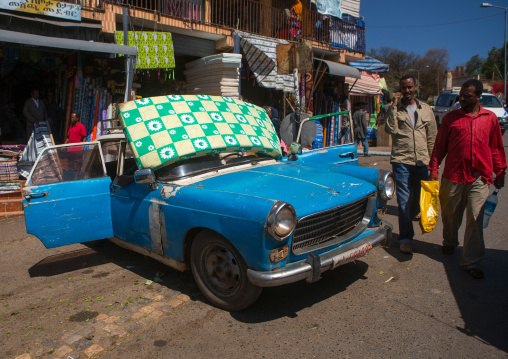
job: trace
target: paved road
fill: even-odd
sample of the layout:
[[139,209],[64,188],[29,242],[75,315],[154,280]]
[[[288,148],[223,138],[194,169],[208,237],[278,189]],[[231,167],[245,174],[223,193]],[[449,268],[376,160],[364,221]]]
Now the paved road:
[[[85,357],[118,358],[252,358],[273,357],[318,358],[403,358],[508,357],[508,220],[508,198],[504,189],[500,195],[501,200],[486,232],[487,256],[485,263],[486,279],[475,280],[459,268],[460,250],[451,256],[441,255],[441,224],[430,234],[416,236],[413,256],[400,254],[395,243],[385,248],[376,248],[368,256],[323,275],[322,280],[311,285],[304,282],[276,288],[267,288],[253,306],[239,313],[230,313],[210,306],[198,291],[190,274],[173,271],[156,262],[110,244],[96,248],[78,245],[47,250],[34,238],[25,233],[23,218],[0,221],[0,357],[47,358]],[[389,157],[375,156],[360,159],[366,166],[389,169]],[[391,200],[386,218],[397,228],[396,203]],[[160,278],[162,283],[148,282]]]

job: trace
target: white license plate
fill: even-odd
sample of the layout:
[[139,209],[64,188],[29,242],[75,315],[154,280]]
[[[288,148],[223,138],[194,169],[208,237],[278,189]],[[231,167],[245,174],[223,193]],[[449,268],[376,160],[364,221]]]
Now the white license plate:
[[333,258],[333,265],[332,269],[334,269],[339,266],[342,265],[349,263],[359,258],[368,254],[372,248],[372,247],[371,243],[367,243],[363,245],[341,254]]

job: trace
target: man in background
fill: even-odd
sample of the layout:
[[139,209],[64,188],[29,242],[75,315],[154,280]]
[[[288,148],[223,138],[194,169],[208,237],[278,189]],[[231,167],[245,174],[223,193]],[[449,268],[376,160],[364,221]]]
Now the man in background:
[[80,115],[76,113],[72,113],[70,118],[71,120],[71,124],[68,131],[67,138],[65,142],[65,144],[70,143],[75,143],[84,142],[86,138],[86,129],[84,125],[80,123]]
[[27,137],[29,138],[33,131],[35,126],[41,122],[45,122],[47,119],[46,111],[44,102],[39,98],[39,90],[34,87],[31,91],[31,97],[25,101],[23,110],[23,114],[27,121],[26,132]]
[[367,138],[366,139],[367,133],[367,122],[365,110],[365,105],[361,104],[359,109],[354,113],[353,118],[353,126],[354,140],[357,148],[360,142],[362,143],[364,156],[369,156],[369,148]]
[[[438,133],[429,166],[431,180],[438,180],[438,168],[442,161],[446,157],[439,194],[442,212],[443,230],[443,241],[442,252],[450,256],[458,245],[458,231],[461,225],[464,212],[466,209],[466,226],[463,247],[460,264],[462,269],[466,270],[473,278],[483,278],[484,274],[480,262],[485,254],[485,248],[483,230],[484,206],[489,193],[489,184],[493,184],[498,189],[504,186],[505,173],[507,164],[499,122],[497,116],[492,112],[483,108],[479,102],[483,89],[483,84],[478,80],[468,80],[461,87],[459,98],[461,109],[450,112],[444,116]],[[493,180],[493,173],[497,176]]]

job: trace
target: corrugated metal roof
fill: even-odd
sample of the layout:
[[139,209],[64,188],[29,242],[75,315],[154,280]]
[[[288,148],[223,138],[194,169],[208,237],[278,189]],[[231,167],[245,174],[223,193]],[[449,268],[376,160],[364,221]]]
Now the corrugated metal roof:
[[341,3],[341,7],[342,13],[344,13],[353,16],[357,18],[360,16],[360,0],[342,0]]
[[175,54],[193,56],[198,57],[202,57],[209,56],[215,54],[215,41],[211,40],[204,39],[183,35],[172,32],[173,46]]

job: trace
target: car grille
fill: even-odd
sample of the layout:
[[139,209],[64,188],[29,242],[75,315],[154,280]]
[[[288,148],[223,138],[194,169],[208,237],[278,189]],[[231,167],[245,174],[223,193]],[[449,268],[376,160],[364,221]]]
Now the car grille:
[[357,226],[361,221],[365,213],[368,200],[367,197],[353,203],[322,212],[307,216],[298,221],[293,234],[293,242],[292,249],[295,254],[304,252],[311,247],[324,243],[336,237],[346,234]]

